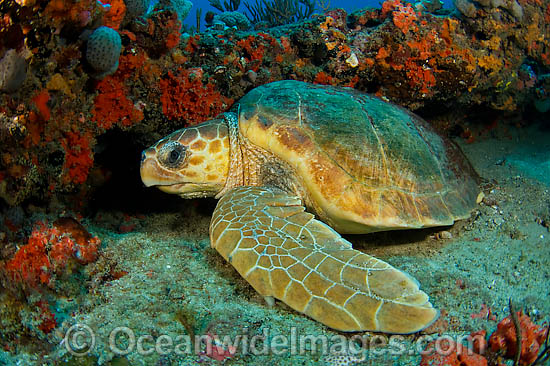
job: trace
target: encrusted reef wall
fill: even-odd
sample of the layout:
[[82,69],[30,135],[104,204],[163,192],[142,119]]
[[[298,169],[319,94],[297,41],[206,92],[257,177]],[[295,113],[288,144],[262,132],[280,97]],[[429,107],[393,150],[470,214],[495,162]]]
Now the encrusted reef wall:
[[49,202],[65,197],[84,206],[89,193],[109,180],[111,171],[96,157],[114,145],[134,146],[136,158],[127,162],[138,166],[139,149],[174,129],[201,122],[229,109],[247,91],[264,83],[284,79],[295,79],[318,83],[353,87],[379,96],[414,110],[435,110],[441,114],[480,107],[498,111],[521,112],[536,107],[541,113],[550,109],[550,2],[546,0],[480,1],[456,0],[457,11],[436,10],[431,14],[423,4],[414,5],[395,0],[386,0],[380,9],[363,9],[347,15],[343,10],[331,10],[296,24],[252,31],[240,31],[232,27],[213,27],[203,33],[181,34],[181,10],[170,7],[168,1],[159,2],[156,9],[147,15],[133,3],[130,12],[122,0],[4,0],[0,5],[0,197],[11,206],[31,199]]

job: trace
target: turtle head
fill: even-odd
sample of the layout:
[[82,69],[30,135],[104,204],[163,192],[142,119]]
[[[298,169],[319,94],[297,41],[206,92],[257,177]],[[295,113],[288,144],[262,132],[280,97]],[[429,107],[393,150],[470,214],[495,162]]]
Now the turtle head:
[[142,153],[140,173],[143,182],[147,187],[155,186],[165,192],[179,195],[186,198],[214,196],[224,188],[227,179],[229,164],[230,149],[227,123],[223,118],[217,118],[198,125],[176,131],[162,139]]

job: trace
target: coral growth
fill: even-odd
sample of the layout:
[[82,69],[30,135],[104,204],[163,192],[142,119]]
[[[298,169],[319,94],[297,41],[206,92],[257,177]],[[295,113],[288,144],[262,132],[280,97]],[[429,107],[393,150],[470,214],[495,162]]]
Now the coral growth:
[[417,28],[413,26],[418,19],[417,14],[414,9],[410,4],[403,5],[400,0],[386,0],[382,5],[382,16],[385,17],[391,12],[392,16],[392,20],[395,26],[401,30],[403,34],[407,34],[411,30],[416,30]]
[[50,110],[47,104],[50,98],[50,96],[47,90],[43,90],[40,92],[32,99],[38,110],[43,120],[48,121],[50,118]]
[[34,288],[41,284],[49,285],[50,277],[49,269],[51,265],[47,252],[46,247],[49,241],[50,235],[44,224],[40,224],[39,228],[35,229],[29,238],[27,243],[19,248],[12,259],[7,262],[1,269],[6,272],[9,277],[15,282],[23,283],[32,288]]
[[224,23],[228,27],[235,27],[239,30],[247,30],[251,28],[251,24],[247,17],[241,12],[233,11],[235,12],[224,12],[215,16],[213,19],[213,22],[219,21]]
[[47,334],[51,332],[57,325],[56,321],[55,316],[52,312],[47,302],[43,300],[39,300],[35,305],[38,311],[36,316],[40,319],[38,319],[38,327],[43,333]]
[[214,84],[207,81],[203,82],[203,72],[202,68],[188,69],[179,68],[175,74],[169,71],[166,77],[159,81],[159,87],[162,93],[161,100],[163,113],[169,119],[179,119],[184,121],[189,124],[195,124],[206,120],[216,115],[225,110],[231,105],[232,101],[225,97],[215,90]]
[[56,277],[61,277],[72,272],[75,264],[85,265],[97,259],[100,240],[88,233],[84,227],[77,221],[71,218],[62,218],[55,221],[51,226],[44,222],[38,222],[35,228],[28,239],[27,243],[19,248],[13,257],[0,267],[0,271],[5,273],[14,284],[18,284],[24,288],[39,288],[40,286],[53,287]]
[[246,38],[238,41],[237,40],[236,46],[241,48],[246,56],[248,62],[253,62],[254,64],[253,69],[258,69],[260,65],[260,62],[263,58],[266,48],[259,37],[250,36]]
[[126,9],[126,13],[129,17],[133,18],[141,16],[145,14],[148,8],[149,4],[149,0],[127,0],[125,1]]
[[50,0],[48,3],[43,13],[55,28],[60,28],[68,24],[76,24],[84,26],[90,22],[90,17],[92,13],[96,13],[98,11],[97,2],[93,0],[72,1],[62,0]]
[[119,63],[119,58],[121,50],[121,39],[118,32],[108,27],[102,26],[93,31],[87,42],[86,59],[91,66],[98,72],[97,78],[102,78],[105,76],[112,74],[117,70]]
[[22,85],[26,77],[26,69],[27,67],[25,59],[14,49],[9,49],[0,60],[0,91],[9,92],[14,92]]
[[482,356],[473,352],[472,350],[447,338],[442,338],[428,344],[428,345],[423,352],[420,366],[487,366],[487,360]]
[[123,0],[107,0],[103,1],[107,10],[103,17],[103,25],[112,29],[117,30],[119,29],[124,18],[126,12],[126,8],[125,4]]
[[90,145],[91,136],[88,134],[83,135],[83,136],[76,132],[67,132],[64,137],[61,143],[65,151],[65,158],[63,168],[66,183],[83,184],[86,180],[93,163],[92,153]]
[[[521,312],[517,312],[521,334],[521,353],[519,359],[521,365],[531,365],[535,361],[544,342],[546,335],[547,329],[534,324],[529,317]],[[506,357],[512,359],[516,357],[518,351],[517,346],[517,338],[515,326],[511,316],[507,316],[497,326],[497,330],[489,337],[489,346],[491,351],[501,353]]]
[[113,125],[118,124],[125,126],[129,126],[140,121],[144,118],[142,110],[129,100],[127,96],[128,92],[124,83],[117,78],[113,77],[107,77],[99,83],[97,88],[99,92],[94,101],[94,106],[92,110],[92,120],[96,122],[98,126],[104,129],[110,129]]
[[[3,330],[0,335],[18,338],[30,335],[42,340],[57,327],[61,320],[65,319],[76,305],[60,305],[64,299],[72,299],[85,292],[84,280],[88,264],[95,262],[99,256],[100,240],[88,232],[80,222],[73,218],[67,216],[57,219],[51,225],[45,221],[36,221],[32,232],[24,245],[20,246],[6,261],[0,261],[0,305],[2,316],[0,324]],[[17,238],[23,230],[23,224],[28,220],[17,216],[25,214],[12,210],[10,217],[14,232],[10,237]],[[13,309],[4,309],[10,305]]]
[[253,6],[247,2],[244,3],[246,7],[251,15],[250,19],[252,23],[264,22],[272,26],[287,24],[296,22],[310,17],[315,9],[315,0],[257,0]]
[[188,0],[169,0],[166,9],[169,10],[173,11],[177,14],[178,20],[182,23],[188,15],[191,10],[193,6],[192,2]]
[[546,339],[548,328],[541,327],[533,323],[529,317],[521,312],[517,312],[518,321],[517,325],[521,331],[521,354],[517,355],[518,339],[516,335],[516,326],[511,315],[505,318],[497,325],[497,329],[491,335],[487,342],[486,335],[486,330],[481,330],[473,333],[468,337],[474,349],[470,349],[447,338],[437,340],[430,343],[422,353],[422,358],[420,366],[499,366],[503,364],[499,361],[502,356],[510,359],[519,360],[517,364],[526,366],[533,365],[540,354],[540,350]]

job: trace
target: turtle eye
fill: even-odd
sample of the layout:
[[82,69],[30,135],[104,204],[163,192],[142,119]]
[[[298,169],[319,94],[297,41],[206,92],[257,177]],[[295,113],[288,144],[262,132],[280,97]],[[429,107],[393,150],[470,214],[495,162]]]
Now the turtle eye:
[[159,162],[166,167],[173,169],[182,167],[185,160],[186,152],[186,147],[178,142],[176,141],[169,141],[162,146],[158,152]]
[[178,149],[175,149],[171,151],[168,157],[168,161],[170,164],[174,164],[177,163],[177,162],[180,157],[180,153]]

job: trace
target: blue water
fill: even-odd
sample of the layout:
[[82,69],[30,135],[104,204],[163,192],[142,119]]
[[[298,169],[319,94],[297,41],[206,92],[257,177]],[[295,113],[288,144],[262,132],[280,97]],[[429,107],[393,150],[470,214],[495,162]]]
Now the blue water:
[[[358,8],[373,7],[380,7],[383,1],[375,0],[354,1],[352,0],[341,0],[335,1],[325,0],[325,3],[329,3],[332,8],[343,8],[349,13]],[[194,6],[185,21],[183,22],[189,26],[196,26],[196,10],[202,7],[202,16],[204,19],[204,14],[208,11],[214,11],[215,13],[219,13],[219,11],[210,5],[209,0],[191,0]],[[241,0],[239,11],[246,12],[245,1]],[[452,0],[443,0],[444,4],[444,7],[452,7]],[[257,2],[254,0],[248,0],[249,5],[253,5]],[[403,0],[403,2],[416,2],[413,0]],[[201,24],[205,24],[203,19],[201,19]],[[220,1],[223,5],[223,0]],[[203,29],[204,25],[201,26]]]

